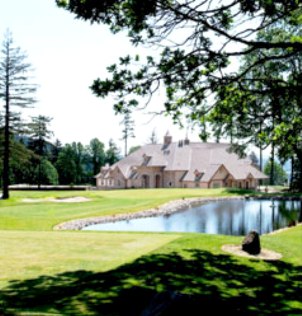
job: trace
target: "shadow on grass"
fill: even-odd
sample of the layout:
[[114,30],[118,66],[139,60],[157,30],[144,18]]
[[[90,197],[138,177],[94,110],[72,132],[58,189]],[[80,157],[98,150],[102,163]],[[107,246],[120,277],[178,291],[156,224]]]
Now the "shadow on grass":
[[[102,273],[95,273],[88,271],[67,272],[53,276],[42,276],[35,279],[24,281],[12,281],[10,286],[0,291],[0,301],[3,315],[16,315],[18,311],[45,312],[56,312],[62,315],[175,315],[215,315],[222,312],[226,315],[301,315],[301,297],[302,267],[289,264],[281,261],[268,263],[266,271],[242,264],[233,257],[225,255],[214,255],[206,251],[192,250],[189,257],[185,258],[176,253],[164,254],[154,254],[142,257],[131,263],[110,271]],[[260,263],[255,262],[255,267]]]

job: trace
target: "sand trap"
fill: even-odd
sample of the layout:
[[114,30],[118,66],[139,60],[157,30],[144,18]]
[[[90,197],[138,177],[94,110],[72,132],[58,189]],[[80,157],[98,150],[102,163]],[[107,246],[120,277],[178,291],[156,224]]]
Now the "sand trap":
[[78,196],[80,197],[75,197],[59,198],[55,198],[37,199],[23,199],[23,202],[30,203],[43,202],[47,202],[64,203],[78,203],[91,201],[91,200],[85,197],[82,197]]
[[242,246],[240,245],[223,245],[221,249],[226,252],[236,255],[253,259],[257,259],[270,261],[274,261],[278,260],[282,258],[282,255],[279,253],[275,252],[271,250],[265,249],[262,248],[260,254],[256,255],[251,255],[246,252],[242,250]]

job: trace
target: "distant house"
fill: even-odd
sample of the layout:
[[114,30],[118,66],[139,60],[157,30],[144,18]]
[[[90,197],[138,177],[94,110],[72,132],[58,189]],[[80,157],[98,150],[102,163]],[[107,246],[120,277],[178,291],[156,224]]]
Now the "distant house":
[[168,133],[164,138],[164,144],[151,144],[143,146],[128,156],[111,166],[108,165],[101,168],[100,173],[95,176],[97,188],[102,189],[143,188],[218,188],[222,187],[239,188],[257,188],[260,179],[267,179],[265,175],[252,165],[250,160],[246,159],[240,159],[238,155],[229,151],[230,145],[218,143],[192,143],[187,139],[176,142],[172,142],[172,137]]

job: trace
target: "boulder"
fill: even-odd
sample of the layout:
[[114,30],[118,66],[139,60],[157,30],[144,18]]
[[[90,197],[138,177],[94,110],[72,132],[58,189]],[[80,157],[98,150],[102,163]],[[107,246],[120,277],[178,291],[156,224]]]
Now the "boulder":
[[260,242],[259,234],[255,231],[250,231],[244,239],[242,243],[242,250],[252,255],[256,255],[260,253],[261,249]]

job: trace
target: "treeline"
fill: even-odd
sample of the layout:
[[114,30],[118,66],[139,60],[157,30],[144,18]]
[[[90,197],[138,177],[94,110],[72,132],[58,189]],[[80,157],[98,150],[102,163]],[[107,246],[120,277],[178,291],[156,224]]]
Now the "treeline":
[[[41,137],[33,138],[23,135],[11,135],[10,146],[10,163],[9,178],[10,184],[33,184],[37,185],[46,184],[53,185],[62,184],[66,185],[79,184],[96,184],[93,177],[100,171],[100,167],[107,163],[112,164],[120,159],[120,152],[113,140],[110,140],[107,146],[97,138],[93,138],[87,146],[79,142],[74,142],[64,145],[58,140],[53,144]],[[1,133],[0,142],[0,171],[2,180],[3,164],[3,133]]]
[[50,140],[54,134],[49,129],[51,118],[41,115],[31,118],[30,122],[24,120],[23,110],[34,105],[37,101],[35,97],[37,85],[31,82],[32,74],[31,64],[27,62],[27,55],[18,47],[14,44],[11,32],[9,30],[5,33],[0,52],[0,163],[1,189],[0,196],[4,199],[9,199],[9,185],[14,184],[49,184],[94,184],[93,176],[98,173],[101,166],[107,163],[112,164],[119,159],[120,152],[114,142],[110,140],[108,148],[98,139],[93,138],[87,146],[78,142],[62,145],[59,140],[52,144]]

